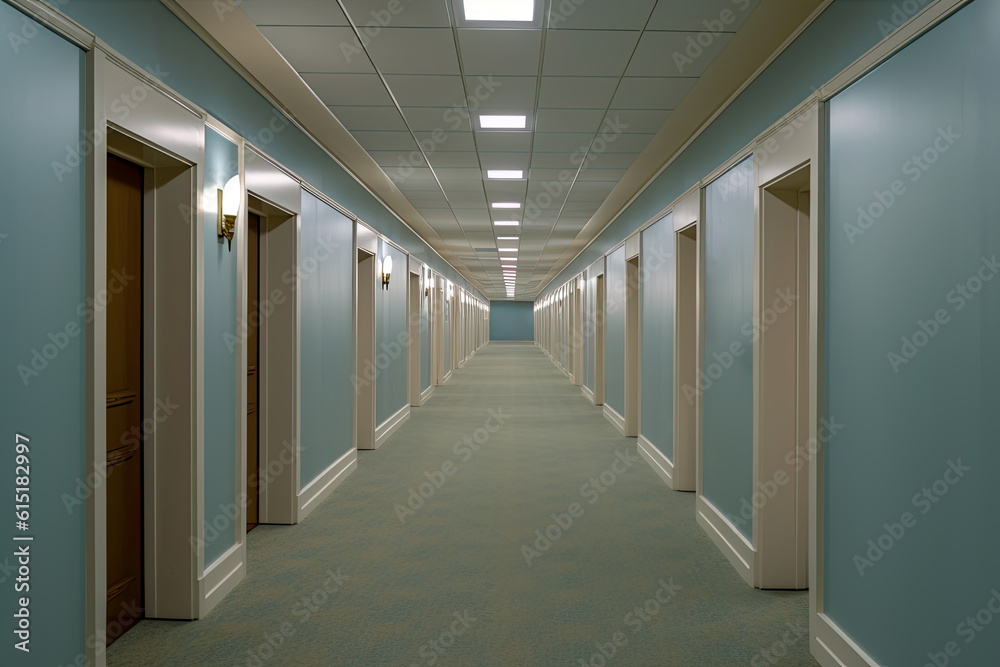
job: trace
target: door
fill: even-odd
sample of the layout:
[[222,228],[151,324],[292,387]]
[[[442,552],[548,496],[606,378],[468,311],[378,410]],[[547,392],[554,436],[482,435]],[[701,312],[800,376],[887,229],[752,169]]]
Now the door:
[[144,617],[143,554],[143,442],[148,434],[143,420],[142,369],[143,304],[142,257],[143,167],[109,154],[107,163],[107,288],[109,297],[106,308],[107,323],[106,402],[107,581],[106,628],[109,645]]
[[[376,287],[375,256],[359,248],[357,271],[357,317],[356,342],[357,348],[356,371],[358,378],[375,377],[375,305]],[[356,392],[356,448],[363,450],[375,450],[375,384],[377,378],[370,382],[359,382]]]
[[[258,327],[249,327],[245,348],[247,372],[246,461],[247,482],[246,487],[247,499],[245,512],[247,533],[259,524],[259,510],[260,416],[261,412],[260,397],[261,359]],[[260,256],[259,245],[261,216],[249,212],[247,234],[247,296],[248,312],[259,308],[260,298]]]

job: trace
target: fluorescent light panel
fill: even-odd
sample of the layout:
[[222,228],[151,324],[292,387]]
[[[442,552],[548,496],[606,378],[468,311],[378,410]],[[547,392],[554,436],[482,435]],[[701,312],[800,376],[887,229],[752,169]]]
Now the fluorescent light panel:
[[496,236],[497,240],[518,240],[520,236]]
[[511,252],[516,253],[518,252],[517,248],[498,248],[499,253],[500,252]]
[[487,179],[504,180],[512,180],[523,179],[524,175],[523,170],[513,170],[491,169],[487,169]]
[[515,226],[519,225],[519,221],[494,221],[494,226]]
[[534,0],[462,0],[465,11],[465,19],[469,21],[532,21],[534,17]]
[[526,129],[526,115],[498,115],[482,114],[479,116],[481,129]]
[[497,209],[519,209],[522,205],[518,202],[492,202],[492,208]]

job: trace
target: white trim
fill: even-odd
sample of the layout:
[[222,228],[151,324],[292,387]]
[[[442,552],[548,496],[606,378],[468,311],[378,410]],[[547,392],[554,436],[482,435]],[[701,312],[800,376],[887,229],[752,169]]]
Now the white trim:
[[583,394],[592,404],[596,405],[596,398],[594,392],[590,388],[585,385],[581,385],[581,390]]
[[879,667],[879,663],[869,656],[825,614],[819,613],[814,616],[810,625],[810,648],[812,656],[824,667]]
[[380,425],[376,427],[375,436],[375,450],[386,441],[410,416],[410,405],[403,405],[405,406],[387,419]]
[[748,585],[753,585],[754,560],[755,553],[751,544],[716,507],[699,493],[696,503],[696,517],[698,523],[722,552]]
[[607,404],[606,402],[603,406],[603,414],[620,432],[625,437],[626,431],[625,418]]
[[453,372],[452,370],[449,370],[444,376],[442,380],[442,385],[446,383],[451,377]]
[[298,519],[300,523],[352,472],[357,468],[357,450],[352,448],[333,463],[322,473],[298,493]]
[[640,454],[671,489],[675,489],[674,482],[674,466],[672,462],[642,434],[639,434],[637,438],[637,448]]
[[422,406],[432,397],[434,393],[435,385],[431,384],[429,387],[424,390],[421,394],[420,401]]
[[203,618],[230,592],[246,577],[246,549],[245,542],[241,540],[230,548],[227,552],[206,569],[204,575],[198,580],[199,600],[199,608],[198,619]]
[[49,5],[39,0],[4,0],[9,4],[28,16],[86,51],[93,50],[95,43],[95,35],[77,23]]

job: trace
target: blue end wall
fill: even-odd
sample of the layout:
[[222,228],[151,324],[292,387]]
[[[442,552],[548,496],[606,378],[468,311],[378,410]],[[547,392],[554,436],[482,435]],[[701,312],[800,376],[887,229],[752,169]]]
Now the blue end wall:
[[512,301],[491,301],[490,306],[490,317],[489,321],[491,341],[534,341],[534,308],[532,302]]

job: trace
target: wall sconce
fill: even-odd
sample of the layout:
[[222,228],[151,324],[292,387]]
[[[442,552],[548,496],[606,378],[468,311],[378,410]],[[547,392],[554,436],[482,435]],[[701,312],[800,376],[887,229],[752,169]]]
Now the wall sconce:
[[388,290],[390,281],[390,277],[392,270],[392,258],[390,255],[386,255],[383,259],[382,266],[382,272],[381,277],[383,290]]
[[218,189],[217,226],[218,236],[226,238],[230,252],[235,229],[236,219],[239,213],[241,202],[241,194],[239,174],[228,180],[223,189]]

